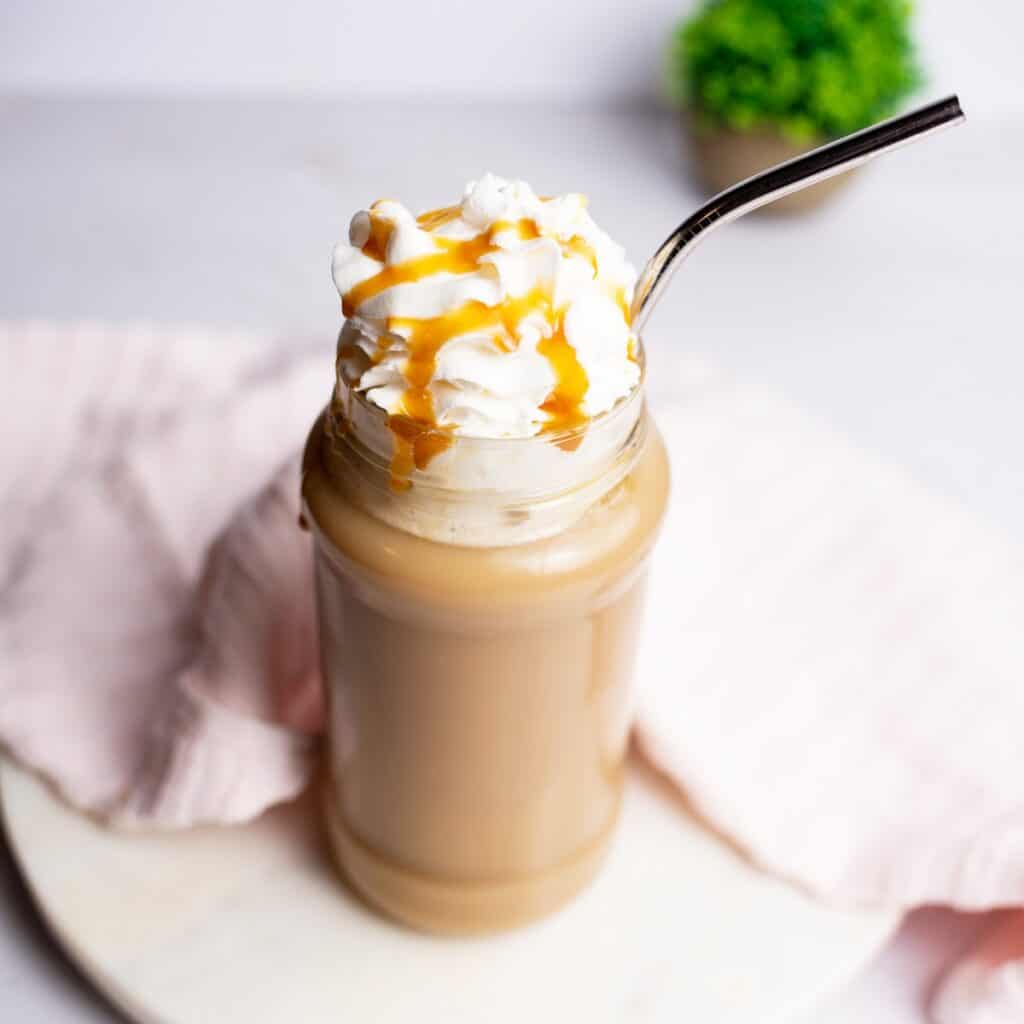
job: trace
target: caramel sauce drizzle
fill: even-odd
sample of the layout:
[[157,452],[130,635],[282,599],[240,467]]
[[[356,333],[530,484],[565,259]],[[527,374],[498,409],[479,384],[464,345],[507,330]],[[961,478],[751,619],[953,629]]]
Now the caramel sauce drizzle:
[[[496,222],[486,231],[465,240],[440,238],[434,240],[438,250],[400,263],[386,266],[377,274],[357,284],[345,294],[342,305],[345,316],[350,316],[364,303],[378,294],[397,285],[416,282],[439,273],[460,274],[470,273],[477,269],[481,257],[496,250],[495,237],[502,232],[515,231],[523,241],[541,236],[533,220],[522,220],[517,222]],[[361,251],[383,263],[383,257],[375,254],[376,239],[383,233],[383,229],[371,230],[371,235]],[[371,214],[371,225],[375,221]]]
[[370,235],[360,250],[367,256],[382,263],[386,261],[387,246],[393,231],[393,223],[385,218],[375,216],[371,208],[370,215]]
[[411,487],[409,478],[414,469],[425,469],[432,459],[451,445],[451,430],[404,414],[394,414],[389,417],[388,424],[395,442],[395,449],[391,465],[391,488],[398,493]]
[[[538,342],[538,351],[547,358],[555,374],[556,380],[555,387],[540,408],[550,416],[543,432],[556,432],[583,425],[587,419],[582,410],[582,403],[589,385],[588,379],[574,349],[569,343],[564,332],[564,314],[558,313],[552,334]],[[558,446],[566,451],[574,451],[584,439],[581,434],[558,441]]]
[[488,250],[484,244],[473,250],[469,249],[470,245],[478,242],[478,237],[462,244],[465,248],[461,251],[440,251],[413,258],[402,263],[385,266],[380,272],[356,285],[344,295],[342,305],[344,315],[351,316],[364,303],[378,294],[397,285],[415,282],[437,273],[469,273],[477,263],[472,253],[477,252],[481,255]]
[[580,256],[589,262],[596,278],[598,271],[598,265],[596,252],[581,236],[575,235],[562,245],[563,254],[567,256],[574,255]]
[[418,226],[425,231],[431,231],[461,216],[461,205],[455,205],[430,210],[420,214],[416,218]]
[[[405,335],[409,352],[405,372],[409,385],[403,395],[401,412],[388,418],[396,446],[392,464],[392,488],[399,491],[407,489],[413,469],[423,469],[452,443],[452,428],[437,424],[430,386],[440,348],[452,338],[474,332],[493,330],[495,344],[504,351],[511,351],[519,344],[518,324],[529,313],[539,312],[551,327],[551,333],[538,343],[538,351],[548,360],[555,375],[555,385],[541,408],[549,417],[543,432],[554,433],[580,426],[587,421],[581,407],[589,385],[586,374],[564,331],[564,311],[554,309],[550,288],[539,287],[493,308],[473,299],[457,309],[432,319],[388,318],[387,329]],[[497,250],[496,237],[511,230],[522,240],[538,239],[543,233],[531,218],[514,222],[500,221],[470,239],[435,238],[436,251],[382,269],[376,275],[354,286],[343,298],[343,312],[349,317],[369,299],[396,285],[415,282],[439,273],[462,274],[475,271],[482,257]],[[371,233],[361,251],[382,263],[393,226],[371,212]],[[462,211],[458,205],[425,212],[416,219],[420,227],[428,231],[456,219]],[[579,235],[562,244],[562,253],[583,256],[597,273],[597,257],[592,247]],[[558,442],[566,450],[574,450],[582,440],[581,436]],[[624,294],[616,299],[629,320]]]

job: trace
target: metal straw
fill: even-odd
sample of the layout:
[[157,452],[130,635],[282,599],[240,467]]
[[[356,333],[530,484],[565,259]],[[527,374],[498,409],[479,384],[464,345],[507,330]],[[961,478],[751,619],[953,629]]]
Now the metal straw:
[[633,328],[639,332],[674,273],[700,240],[717,227],[771,202],[864,163],[878,155],[931,134],[947,126],[960,123],[965,119],[957,97],[951,96],[909,113],[878,124],[840,139],[747,179],[718,194],[681,224],[665,241],[646,265],[638,281],[632,307]]

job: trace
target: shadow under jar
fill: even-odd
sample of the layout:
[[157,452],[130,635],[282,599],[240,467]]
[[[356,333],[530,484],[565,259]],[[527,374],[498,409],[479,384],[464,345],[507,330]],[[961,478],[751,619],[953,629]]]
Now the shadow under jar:
[[353,389],[340,388],[311,431],[303,463],[303,504],[315,544],[315,576],[322,662],[328,703],[328,769],[323,802],[331,843],[344,876],[370,903],[417,929],[458,935],[511,928],[544,915],[568,901],[595,876],[612,834],[621,804],[631,711],[631,678],[640,621],[645,568],[664,513],[669,485],[665,448],[645,408],[642,384],[611,410],[574,429],[499,441],[458,436],[396,487],[387,417]]

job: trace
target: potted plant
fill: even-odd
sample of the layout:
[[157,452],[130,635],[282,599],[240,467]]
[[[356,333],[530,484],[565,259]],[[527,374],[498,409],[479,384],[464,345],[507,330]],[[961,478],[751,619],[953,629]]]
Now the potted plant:
[[[700,174],[715,193],[760,170],[890,116],[919,80],[909,28],[910,6],[906,0],[707,0],[694,16],[680,24],[674,34],[669,67],[670,92],[687,107],[687,123]],[[851,176],[841,175],[776,202],[765,209],[799,209],[814,205]]]

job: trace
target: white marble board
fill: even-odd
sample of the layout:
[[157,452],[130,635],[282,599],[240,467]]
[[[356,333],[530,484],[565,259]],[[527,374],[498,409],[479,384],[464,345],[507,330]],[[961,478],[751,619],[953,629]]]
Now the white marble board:
[[10,843],[44,917],[65,949],[106,996],[139,1024],[203,1024],[207,1022],[374,1022],[444,1021],[448,1024],[520,1024],[524,1021],[653,1022],[704,1021],[720,1024],[764,1024],[788,1020],[854,974],[887,939],[898,920],[894,914],[841,912],[820,906],[790,886],[761,874],[690,818],[669,792],[638,769],[629,785],[622,827],[603,875],[573,906],[540,924],[500,937],[470,940],[435,939],[394,926],[363,907],[336,881],[310,800],[277,809],[247,827],[144,836],[110,833],[69,809],[36,779],[6,763],[0,769],[0,790]]

